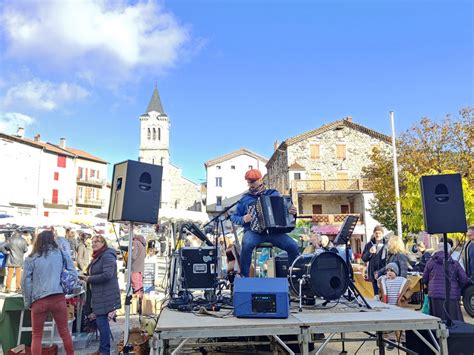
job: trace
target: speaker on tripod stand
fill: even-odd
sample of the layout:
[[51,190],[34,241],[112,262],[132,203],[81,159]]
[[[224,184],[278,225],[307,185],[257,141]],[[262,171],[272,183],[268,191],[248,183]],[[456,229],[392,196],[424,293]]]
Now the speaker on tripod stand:
[[129,160],[114,165],[110,199],[108,213],[108,222],[128,223],[129,227],[129,236],[127,270],[127,284],[126,288],[127,292],[125,304],[124,347],[123,353],[127,353],[132,348],[129,343],[129,338],[130,306],[132,296],[131,277],[131,259],[132,251],[133,229],[134,223],[156,224],[158,221],[158,213],[160,205],[162,176],[162,167],[157,165],[150,164]]

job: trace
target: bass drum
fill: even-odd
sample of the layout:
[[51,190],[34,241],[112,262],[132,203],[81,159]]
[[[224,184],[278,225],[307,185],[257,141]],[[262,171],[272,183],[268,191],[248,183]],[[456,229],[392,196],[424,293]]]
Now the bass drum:
[[326,300],[335,300],[340,298],[346,291],[349,286],[349,271],[346,263],[338,254],[331,252],[326,251],[311,255],[302,255],[295,260],[290,269],[289,275],[291,288],[299,296],[299,280],[305,276],[308,278],[302,288],[303,297],[320,297]]
[[[302,254],[296,258],[291,266],[288,271],[288,278],[290,286],[295,295],[299,296],[299,281],[305,276],[307,276],[311,266],[312,254]],[[314,298],[315,295],[313,291],[309,286],[308,280],[302,284],[302,298]]]

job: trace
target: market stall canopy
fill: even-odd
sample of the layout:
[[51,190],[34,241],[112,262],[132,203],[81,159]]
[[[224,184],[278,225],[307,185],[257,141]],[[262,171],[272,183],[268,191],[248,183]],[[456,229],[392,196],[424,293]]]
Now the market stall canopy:
[[74,227],[78,227],[69,221],[69,216],[49,216],[49,217],[34,215],[29,216],[17,216],[0,219],[0,225],[14,225],[26,227],[34,227],[34,228],[46,226],[51,226]]
[[205,223],[209,221],[209,217],[207,213],[203,212],[193,211],[178,209],[164,208],[160,208],[159,213],[159,219],[160,223],[169,222],[188,221],[200,223]]

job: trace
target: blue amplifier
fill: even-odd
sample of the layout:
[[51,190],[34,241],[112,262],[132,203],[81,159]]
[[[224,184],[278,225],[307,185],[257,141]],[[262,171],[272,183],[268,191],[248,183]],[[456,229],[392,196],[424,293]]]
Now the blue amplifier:
[[288,318],[289,314],[289,307],[288,282],[287,278],[236,278],[234,282],[234,293],[233,297],[234,315],[240,318]]

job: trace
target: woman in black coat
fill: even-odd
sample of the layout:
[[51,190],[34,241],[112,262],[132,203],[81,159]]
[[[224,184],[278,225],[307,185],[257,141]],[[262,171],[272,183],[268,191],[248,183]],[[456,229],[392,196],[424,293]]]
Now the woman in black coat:
[[111,333],[108,318],[108,313],[120,308],[121,304],[120,292],[117,275],[116,254],[114,250],[107,247],[107,242],[101,235],[92,237],[92,250],[93,248],[92,260],[88,268],[88,276],[81,276],[90,285],[91,297],[91,308],[96,317],[96,321],[100,336],[100,346],[97,354],[110,354],[110,343]]

